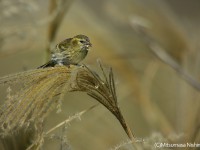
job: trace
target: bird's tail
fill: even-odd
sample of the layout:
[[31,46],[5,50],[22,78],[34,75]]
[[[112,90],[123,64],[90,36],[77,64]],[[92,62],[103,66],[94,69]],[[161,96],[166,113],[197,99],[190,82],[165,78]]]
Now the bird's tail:
[[39,67],[37,69],[41,68],[54,67],[56,64],[56,62],[52,60],[50,60],[50,61]]

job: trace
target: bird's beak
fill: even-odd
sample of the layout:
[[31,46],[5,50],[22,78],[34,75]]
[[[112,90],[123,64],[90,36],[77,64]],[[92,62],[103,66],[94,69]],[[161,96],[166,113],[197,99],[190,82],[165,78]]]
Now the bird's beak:
[[92,47],[92,45],[89,41],[87,45],[89,46],[87,47]]
[[88,48],[92,47],[92,45],[89,41],[86,45],[87,49]]

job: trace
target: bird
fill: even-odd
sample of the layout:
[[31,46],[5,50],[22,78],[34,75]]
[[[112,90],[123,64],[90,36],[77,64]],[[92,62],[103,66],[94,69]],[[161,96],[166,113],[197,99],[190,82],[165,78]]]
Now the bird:
[[51,60],[38,68],[42,68],[53,67],[57,65],[63,66],[63,65],[67,66],[72,65],[78,65],[87,55],[89,50],[92,45],[89,38],[85,35],[79,34],[81,35],[77,35],[71,38],[68,38],[62,41],[55,46],[51,51]]

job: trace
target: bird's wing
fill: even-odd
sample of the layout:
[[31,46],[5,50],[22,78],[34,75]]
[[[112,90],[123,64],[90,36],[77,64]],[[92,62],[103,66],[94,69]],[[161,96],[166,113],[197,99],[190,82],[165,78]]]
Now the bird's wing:
[[67,50],[70,46],[70,42],[72,38],[67,38],[69,39],[66,39],[58,44],[57,43],[56,48],[57,52],[62,52]]
[[52,60],[50,60],[50,61],[39,67],[37,69],[41,68],[54,67],[56,64],[56,62]]

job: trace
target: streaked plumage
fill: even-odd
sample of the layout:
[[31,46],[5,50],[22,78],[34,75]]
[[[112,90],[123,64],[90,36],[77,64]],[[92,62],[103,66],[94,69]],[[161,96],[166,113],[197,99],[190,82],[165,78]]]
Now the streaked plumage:
[[56,65],[66,65],[66,66],[71,64],[76,65],[84,59],[87,55],[89,49],[92,45],[88,37],[84,35],[78,35],[71,38],[65,39],[65,40],[56,45],[54,49],[52,51],[51,60],[45,64],[39,67],[40,68],[53,67]]

